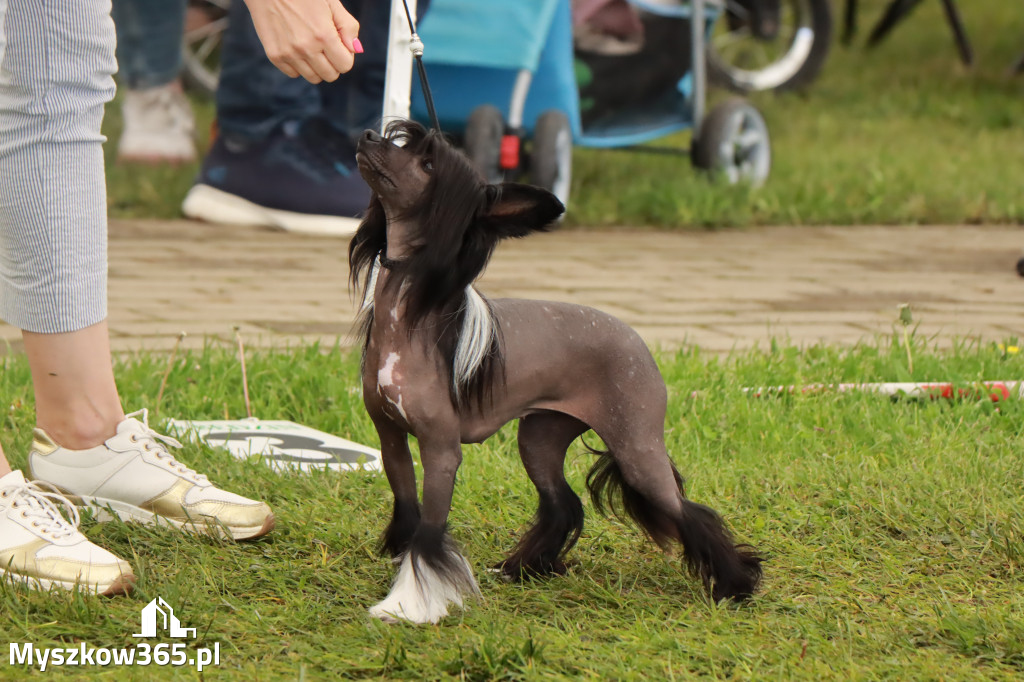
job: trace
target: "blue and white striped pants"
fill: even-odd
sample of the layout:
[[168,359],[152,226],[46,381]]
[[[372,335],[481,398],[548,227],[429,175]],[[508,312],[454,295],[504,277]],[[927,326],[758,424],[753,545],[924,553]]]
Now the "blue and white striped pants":
[[101,321],[106,318],[107,243],[106,194],[101,128],[104,106],[114,96],[115,30],[110,14],[110,0],[0,0],[0,317],[17,328],[40,333],[71,332]]

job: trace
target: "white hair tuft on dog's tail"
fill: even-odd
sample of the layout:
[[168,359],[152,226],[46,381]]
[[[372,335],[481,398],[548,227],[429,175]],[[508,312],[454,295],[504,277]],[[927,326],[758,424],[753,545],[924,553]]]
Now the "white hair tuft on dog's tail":
[[463,320],[454,357],[452,379],[454,392],[457,400],[460,394],[460,389],[467,384],[483,363],[490,351],[496,334],[496,328],[489,305],[474,287],[470,286],[466,288]]

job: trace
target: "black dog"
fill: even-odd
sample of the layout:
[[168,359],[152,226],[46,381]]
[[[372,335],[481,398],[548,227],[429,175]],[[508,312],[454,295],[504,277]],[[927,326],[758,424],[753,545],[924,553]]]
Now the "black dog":
[[[487,301],[472,287],[499,240],[548,229],[565,209],[549,191],[518,184],[489,185],[442,136],[410,121],[390,124],[385,138],[368,130],[358,143],[359,169],[374,193],[367,215],[350,245],[352,283],[363,290],[365,337],[362,377],[365,404],[379,434],[385,471],[395,497],[393,515],[381,544],[401,565],[390,595],[370,611],[380,619],[436,622],[478,589],[468,562],[455,547],[445,530],[463,443],[482,442],[510,420],[519,419],[518,441],[522,460],[541,500],[534,523],[499,569],[511,579],[564,572],[564,556],[579,538],[583,523],[582,503],[563,477],[563,462],[570,443],[591,428],[607,445],[586,481],[597,508],[620,506],[659,545],[681,542],[687,564],[717,599],[751,596],[761,576],[761,558],[748,545],[736,545],[719,516],[712,509],[689,501],[663,442],[667,392],[655,362],[641,338],[623,322],[591,308],[562,303],[506,299]],[[416,479],[407,439],[410,433],[418,439],[423,467],[423,504],[418,504]]]

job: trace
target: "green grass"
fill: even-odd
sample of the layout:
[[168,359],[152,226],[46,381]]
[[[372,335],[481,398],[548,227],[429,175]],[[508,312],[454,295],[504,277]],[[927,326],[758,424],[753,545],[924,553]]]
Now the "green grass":
[[[1024,49],[1024,15],[1016,3],[1003,0],[973,0],[961,7],[977,56],[975,69],[967,71],[960,65],[938,1],[925,3],[879,47],[869,53],[860,46],[887,0],[864,0],[860,44],[847,49],[836,42],[821,77],[803,94],[762,94],[752,98],[766,117],[773,141],[774,167],[768,185],[757,191],[710,182],[693,171],[686,156],[668,156],[617,150],[575,150],[573,197],[567,222],[579,226],[653,226],[669,228],[790,224],[1014,223],[1024,221],[1024,164],[1018,163],[1024,144],[1024,129],[1019,125],[1024,89],[1024,75],[1010,79],[1006,70]],[[196,163],[175,169],[122,168],[112,164],[108,172],[111,214],[116,217],[178,217],[182,198],[196,175]],[[203,145],[214,113],[210,102],[196,102]],[[687,148],[688,132],[659,141],[657,145]],[[117,104],[110,107],[107,133],[116,139],[119,113]],[[714,102],[731,95],[713,92]],[[114,145],[108,145],[108,159],[113,159]]]
[[[998,0],[975,0],[960,7],[976,52],[976,67],[968,72],[960,64],[939,2],[926,2],[879,47],[869,52],[860,47],[887,1],[871,0],[862,4],[860,45],[848,48],[835,44],[820,78],[804,94],[760,94],[751,98],[766,118],[773,145],[773,169],[768,184],[756,192],[743,187],[711,186],[689,168],[684,158],[580,150],[576,152],[573,221],[585,225],[653,225],[669,227],[786,224],[1012,223],[1024,220],[1020,189],[1024,184],[1024,167],[1008,159],[1008,151],[1024,149],[1024,130],[1016,122],[1024,91],[1024,75],[1011,79],[1005,71],[1024,49],[1024,16],[1016,5]],[[690,137],[684,134],[671,141],[683,147]],[[832,7],[838,16],[844,3],[835,2]]]
[[[851,348],[778,346],[719,359],[688,352],[658,355],[669,389],[668,444],[694,498],[720,510],[739,536],[769,554],[763,591],[744,606],[710,605],[676,559],[660,553],[631,526],[597,516],[587,501],[587,524],[568,576],[526,585],[505,585],[483,570],[508,551],[534,510],[535,496],[516,455],[514,432],[508,427],[482,446],[466,446],[450,525],[479,577],[484,598],[436,626],[386,625],[369,619],[365,609],[386,595],[394,568],[374,551],[391,506],[384,476],[363,473],[276,474],[257,461],[241,462],[223,452],[188,443],[180,457],[231,490],[266,499],[278,514],[278,528],[263,541],[236,544],[186,537],[171,530],[86,522],[89,537],[132,561],[140,580],[130,598],[104,599],[0,587],[4,640],[45,646],[84,641],[98,647],[133,646],[142,605],[161,595],[199,635],[193,647],[221,642],[222,662],[201,679],[581,679],[1012,680],[1024,675],[1024,460],[1024,403],[911,401],[856,394],[746,398],[742,386],[815,382],[897,380],[909,373],[903,348],[885,341]],[[356,388],[358,359],[351,355],[314,347],[283,353],[260,351],[247,360],[255,415],[291,419],[366,443],[377,442]],[[244,416],[239,373],[231,348],[212,347],[176,360],[158,423],[163,417],[218,418]],[[963,345],[938,354],[916,339],[913,379],[964,381],[1022,377],[1024,359],[990,346]],[[29,373],[23,355],[0,359],[4,444],[14,465],[23,466],[33,420]],[[116,370],[127,407],[153,406],[167,356],[123,357]],[[98,680],[200,679],[189,670],[153,667],[98,671]],[[569,480],[579,492],[592,457],[576,446],[568,461]],[[0,678],[44,677],[4,664]],[[84,669],[51,669],[46,676],[84,677]]]

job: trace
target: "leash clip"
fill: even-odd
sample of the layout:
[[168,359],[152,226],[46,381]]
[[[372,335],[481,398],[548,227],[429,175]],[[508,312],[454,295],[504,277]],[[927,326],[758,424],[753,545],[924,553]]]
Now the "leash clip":
[[424,44],[417,33],[412,33],[410,40],[410,50],[414,58],[421,58],[424,52]]

